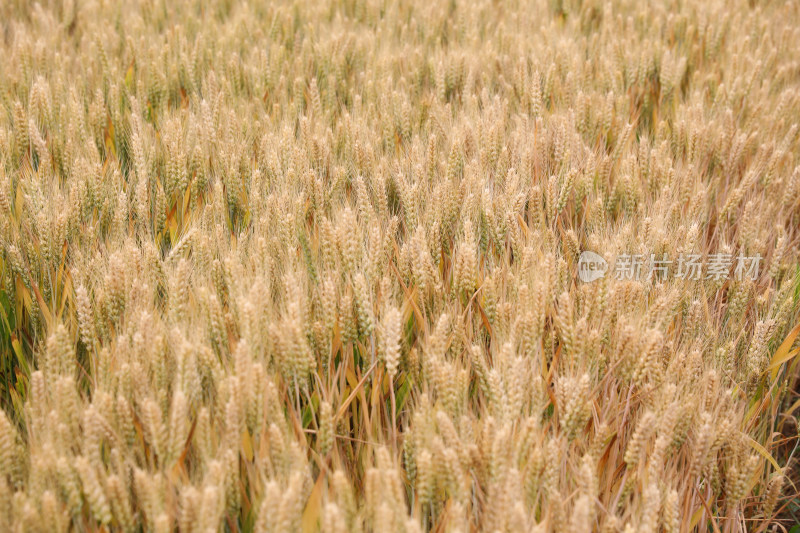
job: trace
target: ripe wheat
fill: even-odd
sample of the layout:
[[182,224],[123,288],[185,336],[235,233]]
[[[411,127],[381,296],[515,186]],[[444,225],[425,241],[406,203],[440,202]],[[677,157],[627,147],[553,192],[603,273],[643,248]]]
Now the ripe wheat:
[[[0,3],[0,345],[0,531],[377,531],[552,531],[663,532],[763,530],[798,513],[796,468],[800,249],[800,3],[730,0],[702,2],[610,0],[464,1],[298,0],[248,6],[225,0],[7,1]],[[762,257],[757,275],[617,279],[613,270],[589,283],[577,274],[585,250],[603,255]]]

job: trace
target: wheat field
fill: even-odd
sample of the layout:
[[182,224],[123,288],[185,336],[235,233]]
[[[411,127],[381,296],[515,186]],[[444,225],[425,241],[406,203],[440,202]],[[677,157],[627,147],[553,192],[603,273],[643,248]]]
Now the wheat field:
[[299,0],[241,4],[228,0],[3,0],[0,14],[0,531],[19,532],[576,532],[790,531],[800,515],[797,418],[800,407],[800,3],[762,0],[535,0]]

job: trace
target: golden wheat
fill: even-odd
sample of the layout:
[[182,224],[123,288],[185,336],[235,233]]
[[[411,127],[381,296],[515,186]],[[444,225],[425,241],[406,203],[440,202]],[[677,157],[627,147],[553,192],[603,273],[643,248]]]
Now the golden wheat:
[[[703,2],[608,0],[487,1],[294,0],[244,6],[229,0],[7,1],[0,4],[0,312],[0,406],[0,531],[377,531],[733,532],[789,525],[798,506],[796,473],[800,244],[800,5],[794,2],[727,0]],[[607,260],[605,275],[584,278],[587,251]]]

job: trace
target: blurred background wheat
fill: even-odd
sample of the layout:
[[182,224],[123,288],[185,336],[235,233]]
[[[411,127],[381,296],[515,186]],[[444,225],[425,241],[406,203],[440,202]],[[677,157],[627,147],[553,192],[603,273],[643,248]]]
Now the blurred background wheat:
[[[301,0],[244,6],[228,0],[5,1],[0,4],[0,474],[0,531],[329,531],[737,532],[790,527],[800,510],[796,467],[800,313],[800,4],[791,1],[567,0],[544,1]],[[614,254],[741,254],[764,257],[758,276],[578,281],[576,270],[581,251]]]

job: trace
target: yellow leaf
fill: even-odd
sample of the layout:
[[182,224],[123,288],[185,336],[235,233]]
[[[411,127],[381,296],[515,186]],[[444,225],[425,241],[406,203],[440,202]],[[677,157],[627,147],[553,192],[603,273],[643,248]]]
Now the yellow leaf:
[[800,332],[800,323],[798,323],[791,331],[772,357],[768,370],[772,370],[772,379],[774,380],[777,375],[778,369],[780,365],[789,360],[798,353],[798,349],[790,353],[790,349],[794,341]]
[[773,465],[777,471],[782,470],[780,466],[777,462],[771,455],[764,447],[749,436],[745,435],[746,439],[753,448]]
[[787,353],[781,360],[774,362],[775,366],[772,369],[772,377],[774,380],[776,376],[779,369],[780,365],[789,361],[793,358],[800,353],[800,348],[797,348]]
[[692,516],[691,521],[690,529],[692,529],[693,530],[698,523],[704,510],[703,507],[699,507]]
[[126,72],[124,81],[126,86],[130,89],[133,89],[134,85],[133,86],[134,78],[134,61],[132,60]]
[[771,402],[771,395],[766,395],[760,400],[756,400],[751,407],[750,407],[745,415],[744,420],[747,423],[751,421],[755,415],[761,411],[766,406]]
[[116,147],[114,137],[114,126],[109,115],[107,119],[107,125],[105,133],[105,147],[107,151],[111,153],[116,157]]
[[32,299],[29,291],[22,281],[21,278],[17,277],[17,288],[18,294],[20,294],[22,298],[22,302],[24,309],[28,310],[28,311],[32,310]]
[[253,461],[254,454],[252,444],[252,437],[248,431],[242,431],[242,450],[246,459],[249,461]]
[[177,222],[174,217],[168,221],[168,226],[171,244],[176,242],[177,225]]
[[311,493],[308,498],[307,503],[302,516],[302,531],[305,532],[317,531],[319,528],[319,519],[323,479],[326,473],[322,472],[319,476]]
[[12,337],[12,346],[16,355],[18,359],[18,360],[22,360],[23,356],[22,349],[21,345],[19,341],[16,337]]
[[793,412],[799,408],[800,408],[800,400],[799,400],[793,404],[788,410],[786,413],[787,416],[791,415]]

